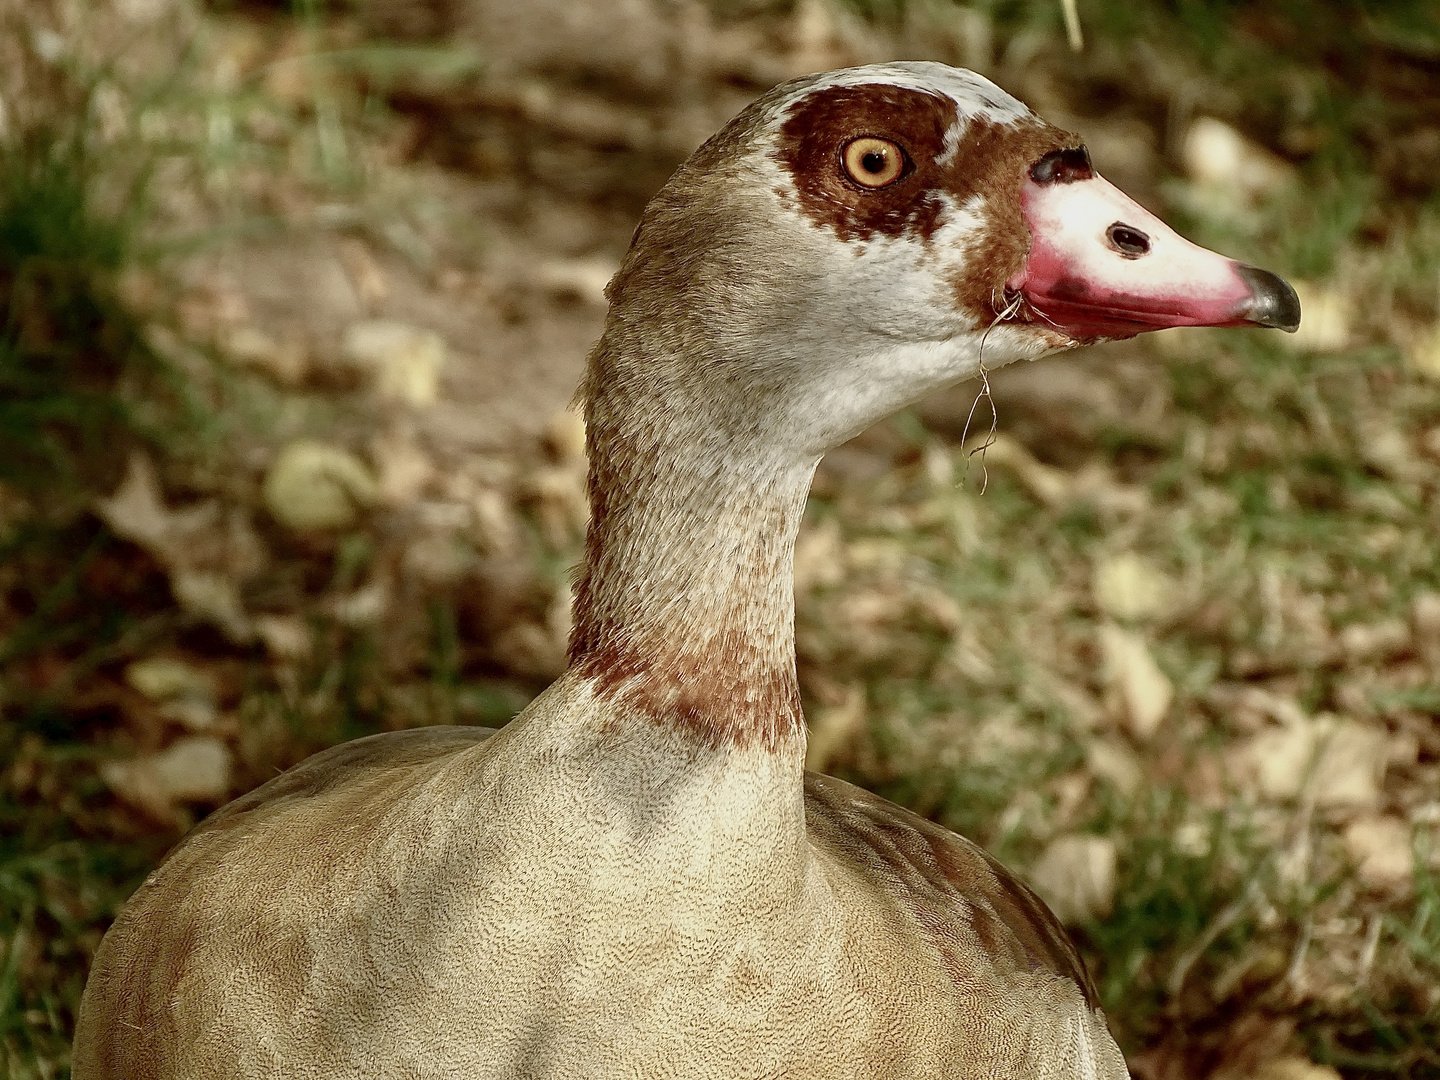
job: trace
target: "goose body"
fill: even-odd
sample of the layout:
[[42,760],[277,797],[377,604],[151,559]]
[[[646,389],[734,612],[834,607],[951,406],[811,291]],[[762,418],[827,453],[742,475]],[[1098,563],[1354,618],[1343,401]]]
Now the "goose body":
[[804,727],[794,669],[791,552],[811,477],[821,453],[904,403],[991,366],[1164,325],[1294,325],[1299,307],[1280,279],[1191,246],[1092,173],[1081,145],[979,76],[934,64],[890,64],[813,76],[776,88],[701,148],[648,207],[610,292],[611,310],[585,382],[592,515],[567,672],[500,732],[448,727],[375,736],[319,754],[212,815],[138,889],[97,952],[75,1037],[75,1078],[598,1078],[1125,1078],[1126,1070],[1073,944],[1040,900],[973,844],[851,785],[804,772]]

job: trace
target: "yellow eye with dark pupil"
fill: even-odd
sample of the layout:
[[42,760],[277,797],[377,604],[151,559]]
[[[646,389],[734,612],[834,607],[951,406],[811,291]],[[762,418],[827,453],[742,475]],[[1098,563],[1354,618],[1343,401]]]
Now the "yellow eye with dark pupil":
[[880,188],[895,182],[904,171],[905,159],[903,152],[897,144],[889,140],[871,136],[864,136],[850,141],[843,149],[842,160],[847,176],[856,183],[867,188]]

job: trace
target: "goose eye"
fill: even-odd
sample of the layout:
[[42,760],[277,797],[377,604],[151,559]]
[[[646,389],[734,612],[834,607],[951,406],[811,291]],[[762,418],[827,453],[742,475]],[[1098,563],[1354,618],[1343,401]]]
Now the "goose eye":
[[887,186],[899,179],[905,169],[906,157],[899,145],[890,140],[869,136],[852,139],[842,150],[842,159],[845,171],[850,179],[866,188],[876,189]]

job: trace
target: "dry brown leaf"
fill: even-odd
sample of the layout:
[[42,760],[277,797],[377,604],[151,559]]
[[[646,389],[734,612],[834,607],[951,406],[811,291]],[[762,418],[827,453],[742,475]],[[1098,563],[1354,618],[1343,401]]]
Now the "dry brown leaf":
[[253,620],[256,635],[275,660],[295,662],[307,659],[313,653],[314,645],[313,634],[305,621],[297,616],[261,615]]
[[161,821],[174,821],[177,805],[188,802],[218,802],[230,793],[233,756],[228,746],[221,739],[205,736],[181,738],[162,752],[125,761],[105,762],[100,767],[100,776],[117,796]]
[[336,598],[330,605],[332,613],[344,625],[354,628],[377,627],[390,610],[391,592],[389,582],[383,578],[378,578],[349,594]]
[[369,375],[378,395],[383,399],[419,408],[433,404],[437,397],[440,372],[446,360],[446,344],[437,333],[394,320],[370,320],[352,325],[345,334],[344,355],[349,362]]
[[1075,925],[1105,917],[1113,909],[1118,856],[1115,842],[1107,837],[1091,835],[1067,835],[1051,840],[1029,874],[1029,882],[1047,903],[1058,918],[1067,925]]
[[520,540],[519,524],[510,502],[502,493],[489,489],[481,489],[475,493],[471,502],[475,539],[482,551],[493,556],[506,556],[515,554],[519,550]]
[[232,507],[225,513],[217,501],[209,500],[178,510],[167,509],[148,458],[139,452],[131,457],[126,478],[111,498],[97,500],[96,510],[115,533],[141,546],[167,570],[174,599],[189,613],[215,625],[232,640],[241,643],[250,641],[253,631],[241,604],[239,582],[257,572],[266,563],[266,553],[243,510]]
[[1385,733],[1329,715],[1312,719],[1301,717],[1279,728],[1262,732],[1241,746],[1236,763],[1250,778],[1259,796],[1276,800],[1296,799],[1308,790],[1312,792],[1317,806],[1364,808],[1379,804],[1390,748]]
[[977,457],[981,467],[993,465],[1008,469],[1037,500],[1048,506],[1060,506],[1072,496],[1073,479],[1063,471],[1038,461],[1021,443],[1002,432],[994,436],[992,440]]
[[609,305],[604,292],[610,280],[620,267],[613,259],[600,257],[577,259],[552,259],[543,261],[534,269],[534,282],[542,290],[563,298],[573,298],[603,311]]
[[421,446],[412,427],[405,423],[396,423],[371,443],[371,457],[375,464],[379,497],[382,502],[393,508],[402,508],[412,505],[436,478],[437,470],[431,458]]
[[167,567],[188,564],[192,561],[196,537],[214,530],[220,507],[210,500],[178,511],[171,511],[164,502],[153,467],[147,455],[137,452],[131,456],[125,479],[113,495],[96,501],[97,512],[116,534],[139,545]]
[[1137,754],[1120,744],[1106,739],[1094,739],[1086,746],[1086,768],[1095,778],[1108,781],[1125,797],[1131,797],[1138,791],[1143,781],[1144,766]]
[[1338,644],[1343,659],[1348,662],[1360,661],[1386,657],[1405,650],[1410,645],[1410,627],[1400,619],[1376,623],[1358,623],[1343,627],[1338,636]]
[[802,594],[816,587],[835,586],[844,578],[844,554],[838,521],[833,518],[826,518],[812,525],[807,522],[802,526],[796,541],[794,556],[794,580],[796,592]]
[[357,294],[367,306],[373,307],[389,295],[390,287],[385,274],[368,247],[359,239],[351,237],[342,242],[339,247],[339,257]]
[[564,669],[566,659],[564,645],[556,641],[549,628],[534,622],[519,622],[504,632],[496,642],[494,650],[497,659],[511,670],[523,676],[535,678],[556,678]]
[[162,715],[198,732],[213,726],[217,717],[215,684],[206,672],[196,666],[171,657],[153,657],[132,662],[125,670],[126,681],[135,689],[162,706]]
[[1440,324],[1435,324],[1414,335],[1405,351],[1405,359],[1410,370],[1429,379],[1440,381]]
[[1250,1074],[1251,1080],[1341,1080],[1341,1075],[1333,1067],[1319,1064],[1301,1056],[1292,1055],[1274,1059],[1264,1064]]
[[267,509],[280,523],[297,532],[321,531],[342,528],[356,522],[360,509],[374,504],[379,494],[378,485],[366,466],[355,456],[340,448],[313,440],[299,440],[286,446],[277,456],[266,475],[263,486],[263,494]]
[[456,530],[431,530],[418,535],[406,546],[401,563],[405,573],[425,584],[435,587],[449,586],[458,582],[475,563],[475,554],[461,539]]
[[582,412],[576,408],[568,408],[552,414],[546,424],[544,437],[547,450],[558,463],[584,469],[587,463],[586,442],[586,426]]
[[816,709],[809,727],[806,755],[806,769],[823,773],[828,765],[863,728],[866,716],[866,695],[864,685],[856,683],[844,686],[843,699],[838,705]]
[[1161,615],[1172,605],[1173,585],[1149,560],[1130,552],[1120,554],[1101,558],[1096,564],[1093,576],[1092,588],[1096,603],[1105,614],[1123,622],[1143,621]]
[[243,607],[238,584],[233,577],[223,573],[200,569],[180,569],[171,572],[170,579],[171,591],[180,607],[188,613],[217,627],[233,642],[244,645],[254,638],[253,627]]
[[296,386],[303,382],[309,370],[310,358],[304,345],[297,340],[278,341],[251,325],[244,325],[230,330],[223,339],[222,348],[238,364],[261,371],[283,386]]
[[1145,741],[1153,736],[1169,711],[1174,695],[1173,685],[1156,663],[1143,637],[1111,623],[1100,625],[1100,641],[1108,682],[1119,690],[1128,729],[1137,739]]
[[1186,171],[1194,182],[1234,199],[1252,201],[1280,190],[1294,182],[1295,171],[1289,164],[1222,121],[1211,117],[1199,117],[1191,123],[1184,137],[1181,154]]
[[572,465],[539,468],[528,477],[527,485],[535,500],[542,530],[552,547],[562,548],[584,534],[589,521],[589,505],[584,471]]
[[1343,834],[1346,849],[1357,865],[1356,872],[1361,880],[1372,887],[1406,894],[1413,885],[1414,863],[1411,827],[1400,818],[1386,815],[1365,817],[1351,823]]
[[1415,596],[1412,602],[1411,620],[1416,634],[1423,644],[1432,646],[1440,645],[1440,593],[1432,592],[1423,592]]
[[1281,343],[1293,349],[1326,352],[1338,351],[1347,347],[1352,337],[1353,307],[1347,295],[1332,286],[1298,281],[1293,283],[1304,313],[1300,328],[1293,334],[1281,335]]
[[1359,448],[1365,462],[1386,476],[1401,481],[1419,482],[1429,477],[1434,469],[1420,455],[1408,432],[1400,430],[1389,423],[1375,423],[1366,426],[1361,435]]
[[842,9],[823,0],[801,0],[794,7],[788,30],[788,54],[784,57],[787,77],[851,65],[859,62],[855,28],[849,25]]
[[171,657],[153,657],[131,663],[125,670],[126,681],[135,689],[152,700],[159,702],[181,699],[213,700],[215,693],[214,681],[204,671],[196,666]]

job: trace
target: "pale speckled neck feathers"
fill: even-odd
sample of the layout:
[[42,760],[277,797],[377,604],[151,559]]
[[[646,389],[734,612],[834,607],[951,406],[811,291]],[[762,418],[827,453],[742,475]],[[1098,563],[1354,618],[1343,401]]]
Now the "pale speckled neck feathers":
[[592,383],[587,402],[591,514],[585,565],[578,580],[570,659],[574,672],[594,679],[597,692],[629,710],[713,745],[760,746],[774,750],[803,743],[803,727],[793,649],[793,546],[815,462],[785,462],[763,452],[757,440],[716,429],[710,402],[669,382],[683,378],[683,369],[633,348],[618,357],[608,336],[592,359]]

